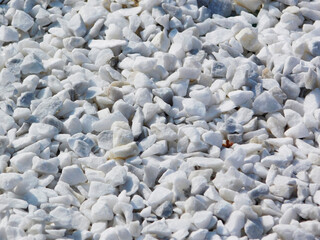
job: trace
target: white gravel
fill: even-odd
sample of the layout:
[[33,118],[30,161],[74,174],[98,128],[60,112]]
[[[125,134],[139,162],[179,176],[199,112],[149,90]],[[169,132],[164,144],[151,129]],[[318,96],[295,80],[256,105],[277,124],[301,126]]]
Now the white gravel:
[[271,240],[282,239],[295,240],[320,238],[320,51],[320,1],[296,0],[87,0],[0,0],[0,240],[35,240],[58,239],[91,240],[144,240],[161,239],[180,240],[258,239]]

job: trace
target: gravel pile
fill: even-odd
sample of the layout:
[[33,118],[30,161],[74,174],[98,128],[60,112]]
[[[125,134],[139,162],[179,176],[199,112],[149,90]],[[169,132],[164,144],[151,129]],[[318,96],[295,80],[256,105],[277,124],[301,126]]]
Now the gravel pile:
[[141,240],[164,239],[181,240],[257,239],[272,240],[281,239],[308,240],[320,238],[320,51],[320,1],[284,0],[272,1],[264,0],[89,0],[1,0],[0,8],[0,240],[35,240],[58,239],[93,240]]

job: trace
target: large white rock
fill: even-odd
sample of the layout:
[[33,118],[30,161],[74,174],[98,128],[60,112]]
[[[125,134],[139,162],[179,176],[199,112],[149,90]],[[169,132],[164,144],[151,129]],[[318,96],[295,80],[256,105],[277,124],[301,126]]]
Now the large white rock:
[[277,101],[271,94],[267,92],[264,92],[257,97],[256,98],[253,103],[253,109],[258,113],[271,113],[279,111],[281,108],[281,106]]
[[68,166],[63,168],[62,171],[62,173],[59,180],[69,184],[70,185],[76,185],[80,183],[83,183],[87,181],[87,179],[82,170],[79,166],[75,165],[71,165],[73,166]]
[[33,18],[28,14],[25,12],[20,10],[16,10],[12,20],[12,26],[13,26],[18,29],[24,32],[26,32],[33,26],[34,22]]
[[0,41],[7,42],[15,42],[19,40],[19,34],[15,28],[3,25],[1,26],[0,27]]

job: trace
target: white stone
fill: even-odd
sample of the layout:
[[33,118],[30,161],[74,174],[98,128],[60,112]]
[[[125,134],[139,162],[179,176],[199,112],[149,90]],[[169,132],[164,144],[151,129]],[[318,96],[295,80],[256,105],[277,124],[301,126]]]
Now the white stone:
[[191,233],[188,239],[193,240],[203,240],[205,239],[208,232],[208,230],[206,229],[201,229],[197,230]]
[[32,169],[40,173],[47,174],[56,174],[58,171],[58,167],[59,161],[57,158],[53,158],[46,160],[42,159],[37,156],[34,156],[32,160]]
[[23,179],[22,175],[21,175],[17,173],[1,173],[0,176],[0,188],[6,191],[11,190],[17,186]]
[[154,39],[150,42],[153,43],[155,47],[156,47],[160,50],[164,52],[166,52],[168,49],[170,45],[170,41],[168,37],[167,36],[166,32],[160,32],[153,38]]
[[122,121],[126,122],[128,121],[123,115],[121,112],[113,112],[115,113],[108,114],[104,119],[100,119],[99,121],[94,122],[92,126],[94,131],[101,132],[105,130],[110,130],[113,123],[117,121]]
[[111,158],[120,159],[124,159],[138,155],[139,151],[137,144],[134,142],[132,142],[125,145],[123,145],[116,147],[112,148],[109,152],[109,157]]
[[26,32],[33,26],[34,22],[33,18],[25,12],[24,11],[16,10],[12,20],[12,26],[25,32]]
[[309,176],[312,182],[315,183],[320,184],[320,167],[318,166],[314,166],[310,172]]
[[121,166],[115,166],[112,170],[107,173],[105,179],[106,183],[110,184],[114,187],[116,187],[120,185],[123,185],[126,181],[127,176],[127,172],[125,168]]
[[12,129],[11,128],[15,122],[13,118],[14,117],[12,117],[0,109],[0,119],[2,119],[2,121],[0,123],[0,127],[5,131],[10,130],[8,129]]
[[104,240],[119,240],[116,230],[114,227],[110,227],[108,228],[104,231],[101,234],[101,235],[99,239]]
[[189,116],[197,116],[204,117],[206,113],[206,109],[204,104],[201,102],[200,101],[188,98],[185,98],[182,103],[184,108],[184,109]]
[[307,128],[303,123],[300,123],[290,128],[286,131],[284,133],[285,136],[295,138],[304,138],[308,136],[309,136],[309,132]]
[[163,140],[162,140],[155,143],[146,150],[141,154],[141,157],[147,157],[159,154],[159,155],[163,155],[163,154],[167,153],[168,149],[168,146],[167,141]]
[[252,99],[254,95],[253,92],[249,91],[245,91],[237,90],[228,93],[228,97],[238,106],[245,104]]
[[253,109],[258,113],[270,113],[275,112],[281,109],[281,106],[271,94],[267,92],[264,92],[261,94],[254,100],[253,105]]
[[197,79],[199,77],[201,72],[200,69],[188,67],[182,67],[180,68],[179,68],[177,72],[178,72],[178,75],[180,79]]
[[80,168],[76,165],[71,165],[73,166],[68,166],[63,168],[62,171],[62,173],[59,180],[69,184],[70,185],[76,185],[80,183],[83,183],[87,181],[87,179],[83,172],[81,168]]
[[68,26],[71,30],[75,36],[80,37],[84,36],[86,32],[87,31],[84,23],[80,14],[75,14],[68,22]]
[[193,216],[193,222],[197,228],[202,229],[206,229],[209,225],[213,217],[212,212],[208,211],[198,211],[200,212],[196,212]]
[[203,141],[207,143],[208,144],[216,146],[220,148],[222,145],[222,135],[218,132],[208,131],[206,132],[202,135],[202,137]]
[[25,152],[27,153],[20,154],[13,156],[10,160],[11,164],[20,172],[24,172],[32,168],[32,160],[35,155],[36,157],[36,154],[31,152]]
[[246,50],[255,52],[256,51],[260,50],[262,46],[258,39],[257,33],[253,30],[249,28],[245,28],[241,30],[235,37],[241,44]]
[[320,108],[320,89],[318,88],[316,88],[307,95],[304,100],[304,112],[307,113],[313,113],[316,109]]
[[157,207],[157,206],[166,201],[172,201],[173,196],[173,192],[169,190],[166,188],[159,186],[151,193],[147,201],[148,201],[148,205],[152,207],[153,208]]
[[189,95],[192,98],[197,100],[201,102],[207,106],[211,104],[212,100],[212,94],[209,88],[207,87],[200,90],[191,91]]
[[3,25],[1,26],[0,27],[0,41],[7,42],[15,42],[19,40],[19,34],[16,29],[12,27],[8,27],[4,25]]
[[225,226],[229,230],[230,234],[236,236],[240,237],[241,235],[241,229],[244,227],[245,223],[245,216],[241,211],[235,210],[237,211],[232,212]]
[[213,44],[217,45],[218,44],[226,41],[233,37],[234,34],[233,33],[231,30],[227,29],[220,28],[220,29],[215,30],[206,34],[206,41]]
[[260,0],[247,0],[249,1],[243,0],[238,0],[234,1],[240,6],[242,6],[246,8],[252,12],[254,12],[259,9],[260,5],[261,7],[262,1]]
[[43,67],[41,59],[39,59],[36,55],[32,54],[28,54],[23,60],[20,66],[22,74],[37,74],[43,71],[44,71],[44,67]]
[[171,231],[168,228],[167,224],[163,221],[156,221],[151,224],[148,225],[143,228],[141,233],[146,234],[154,234],[158,236],[159,237],[167,237],[171,235]]
[[119,47],[123,46],[127,44],[127,41],[123,40],[115,39],[111,39],[113,40],[90,40],[88,45],[91,49],[95,48],[102,49],[110,48]]
[[106,221],[112,220],[114,216],[112,210],[105,201],[98,200],[92,207],[91,210],[91,217],[93,221],[93,222]]
[[35,136],[38,140],[46,138],[52,138],[58,134],[58,132],[59,132],[57,128],[51,125],[42,123],[33,123],[29,129],[29,135],[31,136]]
[[152,71],[155,68],[157,61],[155,58],[148,58],[140,56],[138,58],[137,56],[134,62],[133,69],[133,70],[145,73]]
[[91,181],[89,190],[88,195],[89,197],[94,198],[99,198],[99,197],[104,195],[111,194],[114,192],[114,188],[110,185],[105,183],[95,181]]

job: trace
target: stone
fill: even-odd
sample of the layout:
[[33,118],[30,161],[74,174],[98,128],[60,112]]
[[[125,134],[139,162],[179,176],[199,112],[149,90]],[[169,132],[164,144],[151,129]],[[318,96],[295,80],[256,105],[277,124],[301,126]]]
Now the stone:
[[163,155],[163,154],[167,153],[168,149],[168,146],[167,141],[163,140],[162,140],[155,143],[146,150],[141,154],[141,157],[147,157],[159,154],[159,155]]
[[154,208],[158,206],[164,202],[167,201],[171,202],[173,197],[173,192],[171,191],[166,188],[159,186],[151,193],[147,201],[148,201],[148,205]]
[[42,63],[41,59],[37,57],[37,56],[33,54],[28,54],[23,60],[20,66],[21,72],[24,74],[37,74],[45,70]]
[[204,117],[206,113],[206,109],[204,104],[201,102],[197,100],[186,98],[182,102],[184,109],[189,116],[197,116]]
[[312,167],[312,168],[309,175],[311,181],[314,183],[320,184],[320,168],[319,166],[316,166]]
[[226,222],[229,217],[231,213],[232,215],[233,210],[233,206],[231,204],[224,200],[219,200],[218,202],[209,207],[209,210],[213,212],[213,214],[219,218],[220,218]]
[[75,36],[80,37],[82,37],[86,34],[87,30],[80,14],[75,14],[68,22],[68,26],[71,30]]
[[237,0],[234,2],[240,6],[244,7],[251,11],[252,12],[254,12],[259,9],[262,3],[262,1],[260,0],[251,0],[247,1],[243,0]]
[[105,130],[110,130],[113,123],[117,121],[121,121],[128,122],[128,121],[123,115],[121,112],[113,112],[115,113],[108,114],[104,119],[100,119],[99,121],[94,122],[92,126],[93,130],[98,131],[96,132],[101,132]]
[[252,239],[261,239],[262,236],[264,232],[262,224],[257,221],[252,221],[248,219],[247,219],[246,223],[244,227],[244,230],[248,237]]
[[295,138],[304,138],[308,136],[309,136],[309,132],[307,128],[303,123],[300,123],[290,128],[286,131],[284,133],[285,136]]
[[220,28],[216,30],[211,32],[208,32],[205,37],[206,37],[206,41],[209,43],[216,45],[223,42],[227,41],[231,38],[232,38],[234,34],[233,33],[231,30],[222,28]]
[[114,215],[111,208],[108,206],[107,202],[99,200],[92,206],[91,211],[91,213],[93,222],[108,221],[112,220],[114,216]]
[[98,143],[98,146],[103,149],[107,150],[107,151],[112,149],[113,147],[113,131],[111,130],[107,130],[100,132],[97,139]]
[[134,139],[132,133],[128,124],[124,122],[118,121],[117,121],[112,124],[111,128],[113,132],[113,147],[121,146],[129,143],[133,142]]
[[200,229],[207,229],[213,217],[213,216],[212,212],[208,211],[199,211],[194,214],[192,218],[193,218],[193,222],[196,227]]
[[227,228],[231,235],[240,237],[241,235],[241,229],[244,227],[245,223],[245,216],[241,211],[237,210],[233,212],[232,212],[225,226]]
[[0,155],[4,154],[9,144],[9,140],[8,137],[2,136],[0,136]]
[[107,183],[114,187],[125,184],[127,177],[127,172],[125,168],[121,166],[115,166],[113,169],[106,174],[105,179],[106,183]]
[[39,117],[37,118],[42,119],[45,117],[49,115],[54,115],[60,110],[62,106],[62,102],[59,98],[53,97],[42,101],[41,102],[33,112],[32,112],[34,116]]
[[83,172],[81,168],[76,165],[71,165],[73,166],[68,166],[63,168],[62,171],[62,173],[60,177],[60,181],[67,183],[72,186],[73,185],[75,185],[86,182],[87,180],[87,179]]
[[11,190],[17,186],[23,179],[24,178],[20,175],[22,174],[14,173],[1,173],[0,176],[0,188],[6,191]]
[[134,142],[132,142],[125,145],[123,145],[116,147],[112,148],[109,152],[109,156],[110,158],[119,159],[126,159],[130,157],[132,157],[138,155],[139,151],[137,144]]
[[114,188],[109,184],[104,183],[95,181],[91,181],[90,186],[88,193],[88,196],[91,198],[98,198],[105,195],[114,193]]
[[127,41],[123,40],[115,39],[111,39],[113,40],[90,40],[88,45],[91,49],[95,48],[102,49],[118,47],[125,46],[127,43]]
[[44,174],[55,174],[58,172],[58,168],[59,160],[56,158],[52,158],[48,160],[46,160],[42,159],[37,156],[34,156],[32,160],[32,169],[36,171],[37,172]]
[[[129,172],[128,171],[126,181],[124,185],[122,186],[123,190],[125,190],[127,195],[129,196],[132,195],[138,191],[139,187],[139,180],[137,176]],[[136,196],[135,194],[134,196]]]
[[26,152],[22,154],[18,154],[14,156],[10,159],[11,164],[20,172],[22,173],[27,171],[28,170],[32,168],[32,159],[37,155],[34,153],[30,152]]
[[17,42],[19,39],[19,34],[15,28],[13,27],[3,25],[1,26],[0,27],[0,41],[5,42]]
[[[245,28],[241,30],[235,37],[246,50],[250,51],[255,52],[260,50],[262,46],[258,39],[257,33],[252,29],[248,28]],[[256,1],[258,2],[260,0]]]
[[171,235],[171,231],[168,228],[167,224],[163,221],[156,221],[144,227],[141,232],[143,234],[153,234],[159,237],[168,237]]
[[279,111],[281,108],[281,106],[271,94],[267,92],[264,92],[257,97],[256,98],[253,103],[253,109],[258,113],[270,113]]
[[0,119],[2,119],[1,123],[0,121],[0,126],[5,132],[9,130],[14,124],[15,123],[14,118],[9,115],[5,112],[0,109]]
[[210,9],[212,14],[217,14],[221,15],[225,17],[229,17],[231,15],[232,7],[231,1],[227,0],[228,1],[218,0],[213,0],[212,2],[211,0],[208,6],[208,9]]
[[160,206],[159,205],[155,211],[155,214],[160,217],[163,218],[167,218],[171,216],[173,212],[173,206],[171,202],[170,201],[167,201],[163,202]]
[[245,104],[253,98],[254,94],[254,93],[250,91],[245,91],[237,90],[228,93],[228,97],[238,106],[244,105]]
[[34,22],[33,18],[30,15],[23,11],[17,10],[16,10],[14,15],[12,19],[12,26],[13,26],[18,29],[24,32],[26,32],[33,26]]
[[[226,77],[227,69],[225,65],[221,62],[214,61],[212,65],[211,72],[212,77],[217,78],[224,78]],[[212,3],[214,2],[213,0]]]
[[157,61],[155,58],[148,58],[140,56],[135,59],[133,67],[133,70],[145,73],[149,72],[155,68]]
[[313,90],[305,97],[304,102],[304,112],[307,113],[312,113],[317,109],[320,107],[320,89],[318,88],[317,88]]
[[57,135],[59,132],[59,130],[55,127],[51,125],[43,123],[32,123],[29,129],[29,135],[31,136],[35,136],[37,140],[48,138],[50,139]]

